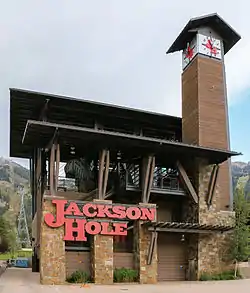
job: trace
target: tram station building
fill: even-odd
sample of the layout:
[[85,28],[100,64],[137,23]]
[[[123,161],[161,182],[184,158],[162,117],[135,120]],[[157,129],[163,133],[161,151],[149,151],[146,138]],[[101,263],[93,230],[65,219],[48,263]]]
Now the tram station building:
[[[231,265],[226,259],[229,238],[234,226],[234,215],[232,207],[231,157],[239,154],[230,150],[224,55],[240,40],[240,36],[217,13],[190,20],[168,50],[167,54],[182,51],[183,59],[182,82],[182,118],[142,111],[105,104],[19,89],[10,88],[10,157],[29,158],[30,162],[33,207],[32,245],[33,249],[33,272],[40,272],[41,284],[62,284],[74,271],[81,270],[91,275],[92,281],[98,284],[112,284],[114,270],[118,268],[135,269],[138,273],[138,282],[146,284],[172,280],[197,280],[203,272],[213,273],[225,270]],[[64,163],[65,178],[60,178],[60,165]]]

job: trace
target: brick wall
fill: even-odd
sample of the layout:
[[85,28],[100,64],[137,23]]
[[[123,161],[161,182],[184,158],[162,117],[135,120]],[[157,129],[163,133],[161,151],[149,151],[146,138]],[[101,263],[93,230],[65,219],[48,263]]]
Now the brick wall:
[[[182,136],[183,142],[202,146],[227,150],[229,146],[227,132],[227,123],[226,94],[224,91],[224,65],[221,61],[205,57],[197,56],[182,74]],[[230,200],[230,187],[231,181],[228,161],[222,164],[219,172],[218,183],[220,191],[220,199],[217,205],[217,210],[229,210]]]

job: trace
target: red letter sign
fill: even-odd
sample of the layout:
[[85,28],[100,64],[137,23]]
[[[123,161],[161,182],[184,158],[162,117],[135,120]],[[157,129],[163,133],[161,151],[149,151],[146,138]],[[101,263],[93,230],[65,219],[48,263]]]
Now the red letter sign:
[[53,215],[54,214],[48,213],[44,215],[44,220],[47,225],[53,228],[57,228],[63,225],[64,223],[64,209],[65,205],[67,202],[67,200],[52,200],[52,203],[55,204],[56,204],[56,222]]

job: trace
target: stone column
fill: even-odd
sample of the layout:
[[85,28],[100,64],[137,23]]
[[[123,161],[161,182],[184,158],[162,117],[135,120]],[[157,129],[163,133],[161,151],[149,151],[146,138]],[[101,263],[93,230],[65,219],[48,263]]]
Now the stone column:
[[[230,244],[230,234],[223,234],[216,232],[209,234],[200,234],[198,244],[198,279],[202,273],[218,273],[230,269],[232,264],[228,260],[228,251]],[[216,185],[215,191],[213,199],[212,204],[209,209],[206,202],[206,197],[208,189],[209,179],[212,171],[212,167],[207,165],[205,161],[199,163],[199,184],[198,188],[199,194],[199,224],[234,226],[234,213],[230,211],[219,211],[217,206],[219,202],[221,194],[219,184]]]
[[[93,280],[95,284],[112,284],[113,282],[113,236],[103,235],[94,235],[92,241],[91,249],[92,269],[92,274]],[[104,200],[93,200],[97,203],[112,204],[112,201]]]
[[40,280],[41,284],[61,284],[65,283],[66,276],[65,259],[65,243],[63,239],[64,237],[64,226],[57,228],[52,228],[48,227],[44,221],[44,215],[47,213],[51,213],[55,214],[55,209],[51,201],[53,198],[49,199],[45,199],[42,205],[42,219],[41,223],[40,246]]
[[[142,225],[143,221],[138,221],[134,223],[134,240],[135,262],[135,266],[138,272],[139,278],[139,282],[142,284],[153,284],[157,283],[157,276],[158,270],[157,272],[158,267],[157,262],[158,262],[157,257],[157,243],[156,241],[153,253],[152,262],[149,266],[147,263],[148,254],[151,238],[152,232],[149,232],[147,227]],[[149,207],[154,207],[157,205],[152,204],[148,204]],[[147,204],[140,204],[144,206]]]

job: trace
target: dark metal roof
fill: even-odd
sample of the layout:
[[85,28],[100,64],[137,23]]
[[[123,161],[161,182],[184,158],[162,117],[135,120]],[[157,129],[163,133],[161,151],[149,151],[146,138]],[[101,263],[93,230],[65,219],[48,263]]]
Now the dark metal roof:
[[85,127],[81,127],[45,122],[28,120],[22,139],[22,143],[29,148],[38,147],[45,148],[57,130],[58,132],[62,161],[70,159],[70,146],[74,145],[76,149],[76,154],[85,156],[92,151],[95,152],[103,148],[108,148],[111,150],[120,150],[125,152],[127,156],[134,156],[137,154],[141,155],[144,153],[154,153],[164,161],[164,158],[174,158],[183,159],[199,157],[208,159],[211,164],[221,163],[230,157],[238,154],[239,153],[229,151],[214,149],[165,140],[116,132],[101,130]]
[[169,222],[157,222],[153,223],[151,222],[147,222],[143,224],[149,226],[151,230],[162,232],[180,232],[199,233],[203,233],[222,232],[226,232],[234,229],[234,227],[232,226],[217,225],[213,225],[194,223],[189,223]]
[[95,122],[106,124],[112,128],[129,130],[136,126],[141,127],[156,136],[166,136],[168,131],[175,132],[181,137],[181,118],[172,116],[122,107],[80,99],[66,97],[31,91],[18,89],[10,89],[10,156],[15,157],[28,158],[31,156],[30,149],[27,145],[22,144],[22,137],[28,119],[37,120],[42,119],[42,114],[46,114],[48,121],[55,123],[67,124],[72,125],[93,127]]
[[187,43],[191,41],[196,34],[196,29],[206,26],[209,27],[219,34],[223,40],[224,46],[224,55],[241,39],[241,36],[228,24],[216,13],[207,15],[190,19],[189,21],[182,31],[168,50],[166,54],[171,53],[185,49]]

